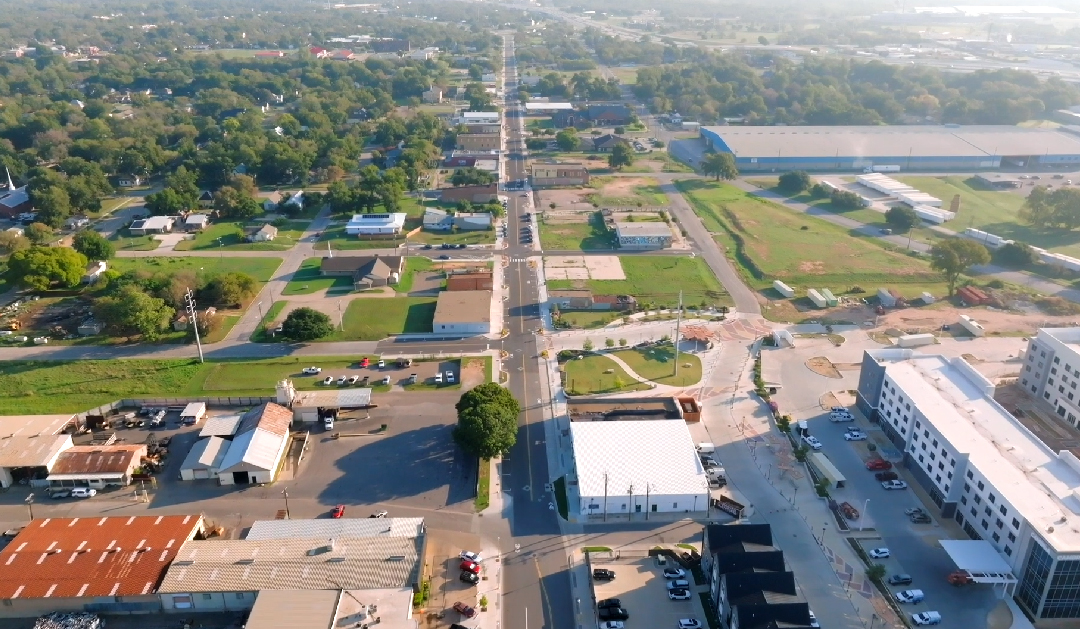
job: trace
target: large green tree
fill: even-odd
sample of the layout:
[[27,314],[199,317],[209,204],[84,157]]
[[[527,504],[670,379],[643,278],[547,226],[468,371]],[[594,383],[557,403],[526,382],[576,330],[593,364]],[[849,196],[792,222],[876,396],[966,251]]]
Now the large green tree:
[[705,156],[702,160],[701,165],[701,169],[704,174],[714,176],[717,180],[721,179],[732,180],[738,177],[738,172],[733,155],[726,152],[713,152]]
[[918,225],[920,222],[919,216],[914,209],[905,205],[898,205],[890,208],[885,215],[888,224],[901,231],[907,231]]
[[75,250],[83,254],[89,260],[107,260],[113,257],[115,250],[114,245],[97,232],[90,230],[84,230],[79,232],[74,236],[72,245]]
[[295,341],[311,341],[327,336],[333,332],[333,325],[328,315],[308,307],[302,307],[294,310],[287,316],[282,326],[282,332],[284,336]]
[[258,281],[253,277],[245,273],[237,272],[226,272],[213,277],[207,284],[202,292],[209,302],[219,307],[228,307],[241,306],[258,292]]
[[619,170],[624,167],[632,165],[634,160],[634,155],[633,151],[628,144],[621,142],[613,147],[611,152],[608,157],[608,163],[611,168],[615,170]]
[[577,150],[580,145],[580,140],[576,130],[572,128],[568,128],[560,131],[555,135],[555,140],[560,150],[569,152]]
[[166,304],[163,299],[151,296],[135,285],[127,285],[122,287],[112,295],[100,298],[93,308],[95,318],[104,325],[109,333],[118,336],[141,336],[143,340],[153,341],[158,339],[162,331],[167,328],[175,310]]
[[34,247],[18,251],[11,255],[8,261],[8,276],[21,286],[38,290],[47,290],[55,284],[65,288],[78,286],[85,272],[87,260],[83,254],[65,247]]
[[789,194],[796,194],[807,190],[812,184],[811,178],[806,171],[797,170],[783,173],[778,177],[778,188],[782,191]]
[[494,182],[496,178],[494,174],[484,170],[480,170],[473,167],[456,169],[450,179],[450,183],[454,186],[477,185],[485,185]]
[[1043,186],[1038,186],[1031,190],[1019,215],[1030,224],[1037,227],[1046,228],[1060,228],[1071,230],[1080,227],[1080,189],[1063,187],[1053,190]]
[[956,283],[961,273],[975,265],[987,264],[990,260],[990,255],[985,246],[972,240],[961,238],[951,238],[937,242],[930,250],[931,268],[939,271],[944,275],[948,285],[949,296],[953,295]]
[[518,428],[517,419],[522,407],[508,390],[496,383],[485,383],[463,394],[456,406],[458,417],[458,424],[453,433],[454,439],[466,453],[481,458],[489,458],[506,455],[516,442]]

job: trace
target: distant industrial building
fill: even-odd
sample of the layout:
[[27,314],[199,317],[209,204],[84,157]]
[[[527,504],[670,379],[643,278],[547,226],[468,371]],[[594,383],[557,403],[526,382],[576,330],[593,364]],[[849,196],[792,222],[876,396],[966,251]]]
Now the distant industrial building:
[[701,136],[710,148],[733,154],[740,172],[780,172],[792,170],[825,171],[860,171],[890,167],[888,171],[983,170],[1002,168],[1080,168],[1080,134],[1064,129],[1024,128],[1012,126],[975,126],[941,125],[937,126],[740,126],[702,127]]

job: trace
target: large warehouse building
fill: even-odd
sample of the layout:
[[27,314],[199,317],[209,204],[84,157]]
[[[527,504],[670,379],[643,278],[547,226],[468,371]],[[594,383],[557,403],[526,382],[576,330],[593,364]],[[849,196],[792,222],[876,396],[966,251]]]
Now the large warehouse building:
[[942,125],[938,126],[726,126],[702,127],[701,136],[710,148],[733,154],[740,172],[780,172],[792,170],[825,171],[861,171],[868,168],[892,171],[967,171],[1003,168],[1011,169],[1080,168],[1080,130],[1067,128],[1055,129],[1024,128],[1011,126],[974,126]]

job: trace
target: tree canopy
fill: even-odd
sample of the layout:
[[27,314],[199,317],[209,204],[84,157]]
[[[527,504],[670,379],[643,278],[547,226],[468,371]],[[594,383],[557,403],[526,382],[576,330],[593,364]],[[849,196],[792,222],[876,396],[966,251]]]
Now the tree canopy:
[[1037,186],[1031,190],[1021,210],[1020,217],[1033,226],[1044,228],[1057,228],[1071,230],[1080,227],[1080,189],[1069,187],[1062,187],[1052,190],[1045,186]]
[[333,332],[333,325],[328,315],[308,307],[301,307],[290,312],[282,325],[282,332],[284,336],[295,341],[312,341],[327,336]]
[[733,180],[738,177],[738,172],[733,155],[726,152],[713,152],[705,156],[702,160],[701,166],[702,172],[706,175],[711,175],[718,179]]
[[117,336],[141,336],[144,341],[155,341],[167,327],[176,311],[165,303],[163,299],[151,296],[135,285],[128,285],[121,288],[113,294],[96,300],[93,310],[95,319],[104,325],[106,330]]
[[24,287],[39,290],[47,290],[54,285],[66,288],[76,287],[80,284],[87,265],[87,257],[73,249],[62,247],[48,247],[34,246],[14,252],[8,260],[8,274],[15,282]]
[[73,238],[73,248],[84,255],[89,260],[108,260],[112,258],[115,252],[114,245],[98,233],[92,230],[84,230],[77,233]]
[[970,267],[976,265],[987,264],[990,260],[990,255],[985,246],[972,240],[961,238],[949,238],[938,242],[930,250],[931,268],[942,272],[948,284],[949,296],[954,293],[955,285],[960,275]]
[[453,432],[454,439],[463,450],[470,455],[485,459],[507,455],[516,442],[517,434],[517,418],[521,411],[520,405],[509,390],[496,383],[485,383],[463,394],[456,406],[458,417],[458,423]]
[[632,165],[634,161],[634,154],[629,145],[620,142],[613,147],[608,157],[608,163],[611,168],[615,170],[619,170],[624,167]]
[[778,179],[778,188],[782,191],[789,194],[795,194],[803,192],[811,187],[812,181],[808,173],[800,170],[782,173]]
[[903,231],[907,231],[920,224],[920,218],[913,208],[904,205],[898,205],[890,208],[885,214],[886,222],[897,230]]

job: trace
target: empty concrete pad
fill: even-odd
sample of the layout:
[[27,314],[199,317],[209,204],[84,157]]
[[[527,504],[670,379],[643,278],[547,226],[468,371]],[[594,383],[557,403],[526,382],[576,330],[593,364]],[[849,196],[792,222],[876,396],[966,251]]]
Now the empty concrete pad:
[[591,279],[596,280],[625,280],[626,276],[618,256],[589,256],[584,258]]
[[[675,628],[680,618],[696,618],[705,626],[706,620],[697,591],[702,588],[694,585],[693,575],[688,571],[685,578],[691,582],[692,598],[688,601],[669,601],[662,568],[658,566],[655,558],[638,556],[614,561],[593,561],[592,568],[605,568],[615,571],[616,577],[611,581],[593,581],[596,600],[618,598],[631,617],[626,622],[627,629],[638,629]],[[670,559],[667,566],[676,566]]]

